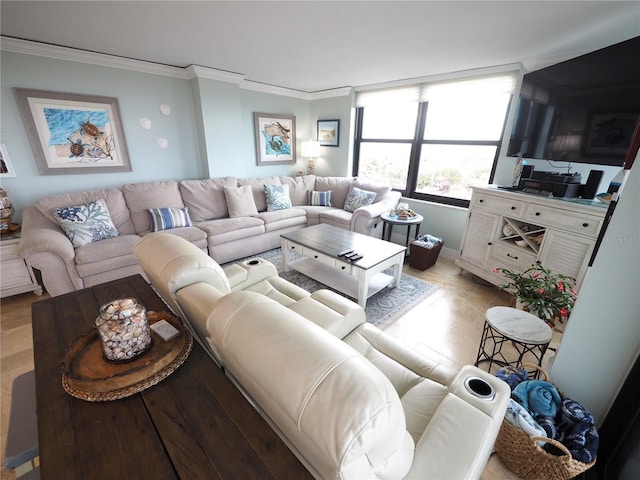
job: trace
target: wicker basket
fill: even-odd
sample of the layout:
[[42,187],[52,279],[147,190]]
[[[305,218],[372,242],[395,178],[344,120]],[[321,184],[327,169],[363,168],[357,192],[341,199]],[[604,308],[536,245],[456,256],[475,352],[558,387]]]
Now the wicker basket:
[[444,243],[443,241],[435,245],[431,248],[428,248],[416,242],[412,242],[410,245],[410,250],[409,263],[412,268],[415,268],[423,271],[435,264]]
[[[569,451],[561,442],[545,437],[530,436],[522,430],[513,426],[504,419],[495,444],[496,452],[509,469],[528,480],[559,480],[570,479],[591,468],[597,462],[584,463],[574,459]],[[536,441],[543,441],[553,445],[563,452],[561,456],[553,455],[537,445]],[[534,364],[523,364],[522,367],[537,369],[542,373],[546,381],[550,381],[547,372]]]

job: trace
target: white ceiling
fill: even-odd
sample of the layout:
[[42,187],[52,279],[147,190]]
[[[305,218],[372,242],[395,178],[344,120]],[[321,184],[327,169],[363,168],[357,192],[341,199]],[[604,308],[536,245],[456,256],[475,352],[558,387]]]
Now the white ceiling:
[[1,35],[180,67],[195,65],[242,74],[246,80],[308,92],[315,92],[348,86],[359,86],[520,62],[528,69],[534,69],[583,54],[640,35],[640,1],[592,1],[351,1],[104,1],[1,1]]

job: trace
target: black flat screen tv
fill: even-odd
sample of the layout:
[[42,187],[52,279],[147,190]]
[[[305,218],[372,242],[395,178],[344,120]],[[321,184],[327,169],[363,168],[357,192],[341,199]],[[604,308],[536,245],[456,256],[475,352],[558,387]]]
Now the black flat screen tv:
[[520,152],[524,158],[615,166],[623,166],[636,125],[640,118],[640,36],[539,70],[525,74],[509,144],[507,156],[517,156]]

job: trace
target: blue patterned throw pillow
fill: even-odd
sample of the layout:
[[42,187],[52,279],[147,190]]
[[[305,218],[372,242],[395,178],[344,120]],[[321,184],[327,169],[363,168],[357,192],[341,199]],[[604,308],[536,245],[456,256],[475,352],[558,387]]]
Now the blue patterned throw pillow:
[[52,209],[52,213],[72,243],[74,247],[80,247],[101,240],[118,236],[118,232],[112,221],[104,199],[99,199],[83,205]]
[[188,227],[192,226],[187,208],[158,208],[146,209],[150,215],[152,228],[152,232],[182,227]]
[[292,208],[292,203],[289,194],[289,186],[285,184],[264,184],[267,208],[267,211],[274,211],[288,209]]
[[375,199],[377,194],[373,192],[362,190],[356,187],[353,187],[350,192],[345,202],[344,210],[349,212],[353,212],[359,208],[365,206],[369,205],[373,203]]
[[308,204],[312,206],[323,206],[332,207],[332,191],[309,191],[308,196],[309,195]]

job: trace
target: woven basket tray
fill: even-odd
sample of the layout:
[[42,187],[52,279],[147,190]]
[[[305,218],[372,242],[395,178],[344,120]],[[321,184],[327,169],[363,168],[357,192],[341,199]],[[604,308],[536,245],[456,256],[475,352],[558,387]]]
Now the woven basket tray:
[[67,349],[61,366],[63,387],[68,394],[77,398],[92,402],[111,401],[134,395],[158,383],[171,374],[187,359],[192,349],[193,337],[179,319],[169,312],[157,312],[149,311],[147,314],[150,325],[163,319],[169,322],[180,331],[180,335],[175,339],[165,342],[154,333],[151,349],[129,362],[123,363],[108,363],[104,358],[99,337],[95,327],[77,340]]
[[[527,480],[563,480],[572,478],[592,467],[597,462],[584,463],[574,459],[569,451],[562,443],[550,438],[538,436],[530,436],[522,430],[513,426],[504,419],[495,444],[495,449],[500,458],[507,466],[511,470]],[[563,452],[561,456],[553,455],[537,445],[536,441],[543,441],[553,445]],[[534,364],[523,364],[522,367],[529,369],[537,369],[542,373],[546,380],[551,383],[547,372]]]

